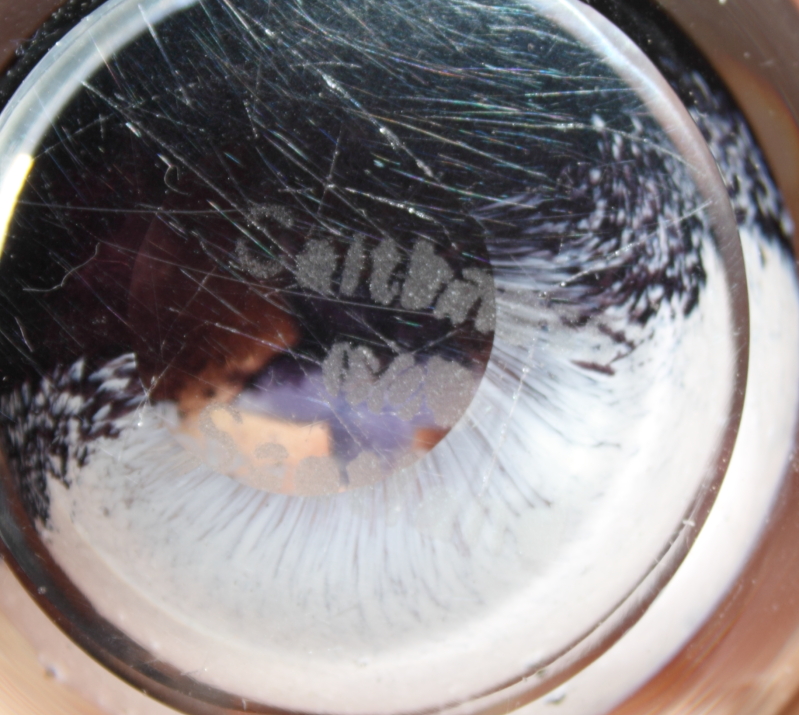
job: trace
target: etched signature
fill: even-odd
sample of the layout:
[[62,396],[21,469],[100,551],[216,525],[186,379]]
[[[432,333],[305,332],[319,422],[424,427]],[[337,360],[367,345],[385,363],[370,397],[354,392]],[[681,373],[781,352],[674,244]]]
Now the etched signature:
[[[398,306],[405,311],[421,311],[431,309],[434,317],[440,320],[449,320],[453,326],[460,326],[473,316],[474,329],[482,333],[491,333],[495,327],[495,300],[493,279],[489,270],[480,268],[464,268],[459,278],[446,259],[436,253],[431,241],[421,238],[416,240],[411,249],[404,275],[401,266],[406,262],[403,250],[394,239],[386,238],[369,252],[362,238],[356,237],[350,243],[343,258],[332,243],[323,239],[309,239],[295,259],[292,272],[299,287],[317,294],[342,299],[352,298],[364,284],[374,304],[385,307]],[[258,254],[247,245],[245,239],[238,239],[235,252],[240,267],[256,279],[272,279],[289,268],[285,264]]]

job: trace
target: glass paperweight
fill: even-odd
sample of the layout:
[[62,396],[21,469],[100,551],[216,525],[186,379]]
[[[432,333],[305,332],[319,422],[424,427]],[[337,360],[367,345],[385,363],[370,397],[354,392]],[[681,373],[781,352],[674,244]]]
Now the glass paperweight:
[[[599,11],[574,0],[514,0],[504,3],[318,0],[110,0],[86,15],[14,88],[0,118],[0,535],[10,567],[47,614],[92,657],[145,693],[189,713],[490,713],[562,702],[562,687],[611,649],[662,592],[693,546],[736,459],[766,429],[743,409],[762,411],[776,389],[796,400],[795,326],[780,335],[773,306],[797,314],[787,214],[743,119],[715,79],[692,66],[657,32],[644,51]],[[623,4],[608,3],[629,33],[637,21]],[[787,447],[774,449],[779,473]]]

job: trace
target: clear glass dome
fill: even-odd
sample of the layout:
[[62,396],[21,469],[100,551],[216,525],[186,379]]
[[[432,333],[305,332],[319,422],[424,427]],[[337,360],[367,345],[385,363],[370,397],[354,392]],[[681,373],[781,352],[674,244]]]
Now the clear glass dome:
[[20,85],[0,116],[0,363],[3,454],[0,530],[13,570],[45,610],[87,651],[130,683],[189,713],[240,710],[342,713],[492,710],[513,702],[532,710],[563,702],[565,683],[591,676],[591,667],[648,610],[690,551],[719,491],[762,435],[758,416],[780,388],[793,415],[797,385],[794,331],[775,335],[774,309],[796,316],[796,289],[787,237],[793,227],[745,124],[719,85],[664,48],[657,66],[619,28],[583,3],[540,0],[492,6],[454,3],[193,2],[120,0],[102,4],[56,44]]

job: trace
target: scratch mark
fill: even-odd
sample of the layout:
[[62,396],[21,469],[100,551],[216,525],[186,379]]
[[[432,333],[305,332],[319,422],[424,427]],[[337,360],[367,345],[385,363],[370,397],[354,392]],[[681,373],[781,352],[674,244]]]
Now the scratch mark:
[[84,262],[79,265],[74,267],[66,273],[64,277],[59,284],[49,288],[40,289],[27,287],[23,288],[23,292],[36,293],[48,293],[63,288],[70,276],[87,265],[98,256],[101,245],[99,242],[96,246],[94,254]]
[[28,338],[24,326],[17,316],[15,316],[15,320],[19,328],[21,337],[22,337],[25,344],[32,353],[36,351],[35,350]]
[[184,104],[190,107],[192,103],[189,96],[177,70],[168,56],[161,40],[146,14],[144,7],[140,5],[139,8],[143,19],[148,29],[150,34],[163,58],[178,84],[178,90],[182,96]]

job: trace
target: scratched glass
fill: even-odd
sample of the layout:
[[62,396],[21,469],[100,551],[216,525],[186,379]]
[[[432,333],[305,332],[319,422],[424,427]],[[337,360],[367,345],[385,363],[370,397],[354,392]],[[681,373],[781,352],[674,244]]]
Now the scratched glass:
[[[726,471],[741,425],[751,330],[769,334],[760,317],[769,301],[796,303],[787,214],[745,125],[721,89],[664,48],[658,70],[616,27],[580,2],[539,0],[492,6],[454,3],[221,0],[117,0],[101,6],[51,51],[20,86],[0,117],[0,406],[3,457],[0,532],[13,568],[46,611],[92,655],[137,686],[180,709],[364,713],[497,708],[500,703],[559,702],[556,688],[612,645],[667,583],[703,525]],[[784,338],[758,339],[765,352]]]

